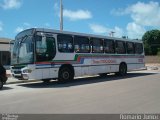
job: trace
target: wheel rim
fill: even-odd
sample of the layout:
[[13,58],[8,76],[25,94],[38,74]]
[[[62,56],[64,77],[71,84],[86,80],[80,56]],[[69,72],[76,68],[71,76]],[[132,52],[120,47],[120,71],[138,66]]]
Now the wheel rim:
[[69,80],[70,75],[68,71],[64,71],[62,75],[63,79],[67,80],[68,78]]

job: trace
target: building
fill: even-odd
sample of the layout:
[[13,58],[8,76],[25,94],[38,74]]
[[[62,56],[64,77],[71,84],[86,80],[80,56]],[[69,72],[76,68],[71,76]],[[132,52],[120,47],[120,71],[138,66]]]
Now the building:
[[1,64],[7,66],[5,65],[10,65],[10,58],[11,60],[10,53],[10,45],[11,39],[4,38],[0,38],[0,62]]

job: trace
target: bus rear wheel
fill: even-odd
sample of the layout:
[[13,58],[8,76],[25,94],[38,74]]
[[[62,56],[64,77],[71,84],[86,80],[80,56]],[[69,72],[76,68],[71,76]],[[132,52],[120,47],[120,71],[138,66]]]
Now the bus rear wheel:
[[74,77],[73,73],[71,69],[67,67],[64,67],[60,69],[58,79],[59,82],[65,82],[72,81]]
[[119,67],[119,72],[116,74],[120,76],[125,76],[127,73],[127,65],[125,63],[121,63]]

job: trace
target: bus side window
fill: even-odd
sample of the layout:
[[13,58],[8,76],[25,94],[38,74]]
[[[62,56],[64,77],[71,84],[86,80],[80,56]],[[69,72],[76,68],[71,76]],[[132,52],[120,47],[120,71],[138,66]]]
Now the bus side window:
[[65,35],[61,34],[57,36],[58,46],[59,53],[60,52],[69,53],[73,53],[74,52],[73,41],[73,37],[69,35]]
[[135,54],[142,54],[143,52],[143,45],[140,43],[135,43]]
[[75,36],[74,39],[74,48],[76,53],[89,53],[90,52],[89,39],[87,37]]
[[92,50],[93,53],[103,53],[104,52],[103,47],[103,40],[98,38],[91,38],[91,42]]
[[114,42],[113,40],[104,40],[104,49],[105,53],[115,53],[115,48],[114,45],[115,47]]
[[133,42],[127,42],[126,45],[127,53],[130,54],[134,54],[135,53],[134,44]]
[[116,53],[119,54],[126,54],[126,51],[125,42],[121,41],[116,41]]

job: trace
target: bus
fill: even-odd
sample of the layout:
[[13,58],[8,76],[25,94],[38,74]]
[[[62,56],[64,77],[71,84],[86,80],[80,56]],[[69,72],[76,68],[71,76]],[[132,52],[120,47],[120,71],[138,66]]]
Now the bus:
[[74,77],[77,77],[89,75],[107,75],[107,73],[115,73],[122,76],[126,75],[128,71],[139,69],[144,67],[144,49],[142,41],[111,37],[96,35],[80,33],[63,31],[41,28],[32,28],[23,31],[18,34],[15,38],[13,49],[11,57],[12,57],[11,62],[11,72],[14,77],[20,80],[41,80],[45,81],[53,79],[58,79],[58,81],[69,81],[74,79]]

